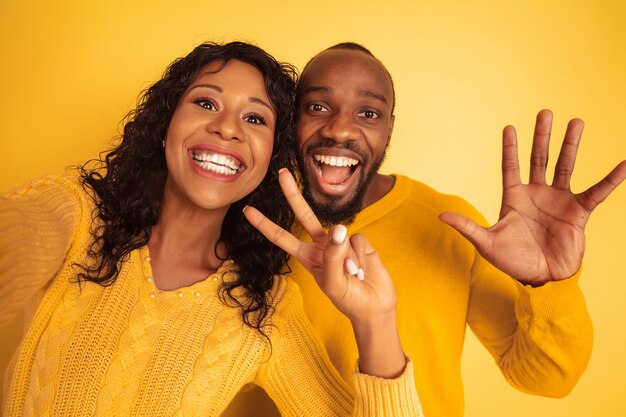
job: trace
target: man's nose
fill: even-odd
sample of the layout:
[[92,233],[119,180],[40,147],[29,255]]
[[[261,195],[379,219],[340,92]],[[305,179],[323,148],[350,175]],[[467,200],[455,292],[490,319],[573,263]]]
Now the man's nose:
[[344,113],[337,113],[328,119],[321,132],[324,137],[331,139],[337,142],[344,142],[357,140],[360,132],[356,124],[356,122],[351,115]]

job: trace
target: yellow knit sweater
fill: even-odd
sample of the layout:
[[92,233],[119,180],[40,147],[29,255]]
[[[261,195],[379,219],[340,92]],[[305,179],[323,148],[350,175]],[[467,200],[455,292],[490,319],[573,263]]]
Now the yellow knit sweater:
[[384,380],[354,372],[352,388],[346,384],[332,366],[323,348],[313,335],[311,326],[305,317],[298,287],[288,279],[278,276],[272,295],[276,309],[267,330],[272,346],[256,331],[242,324],[239,310],[223,304],[217,295],[221,280],[232,279],[237,267],[229,260],[214,274],[203,281],[176,291],[159,291],[153,284],[147,248],[135,250],[125,262],[115,283],[107,288],[91,283],[77,284],[74,264],[86,260],[94,204],[74,180],[58,177],[43,179],[0,200],[0,326],[10,321],[28,299],[30,304],[22,342],[7,371],[4,390],[5,416],[218,416],[245,384],[258,384],[268,392],[284,416],[419,416],[421,412],[413,382],[413,370],[410,361],[402,377],[392,380]]
[[[349,226],[348,233],[364,233],[377,250],[394,280],[398,297],[398,325],[404,349],[415,362],[415,378],[425,414],[430,417],[461,417],[463,413],[463,389],[461,379],[461,356],[467,324],[492,355],[509,383],[525,392],[555,397],[564,396],[573,388],[586,366],[590,356],[593,336],[592,326],[578,282],[578,276],[559,282],[552,282],[538,288],[522,285],[484,260],[467,240],[436,217],[444,210],[464,214],[485,225],[484,219],[473,207],[459,197],[442,194],[423,184],[396,174],[394,188],[381,199],[359,213],[354,223]],[[318,288],[312,285],[308,272],[292,259],[292,278],[300,286],[306,312],[335,365],[346,378],[357,354],[355,343],[348,336],[349,322],[334,311]]]

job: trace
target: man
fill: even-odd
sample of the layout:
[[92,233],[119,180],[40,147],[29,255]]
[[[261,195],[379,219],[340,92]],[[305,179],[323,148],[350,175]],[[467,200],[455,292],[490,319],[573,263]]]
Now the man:
[[[552,115],[548,110],[538,113],[533,144],[529,185],[520,182],[515,131],[510,125],[503,131],[503,199],[499,222],[488,230],[478,225],[486,222],[474,208],[458,197],[440,194],[427,186],[400,175],[389,176],[378,173],[394,126],[394,92],[391,77],[380,61],[360,45],[345,42],[321,52],[306,65],[299,82],[297,141],[305,197],[323,224],[349,223],[348,234],[363,233],[377,251],[393,278],[398,296],[398,323],[405,350],[414,363],[417,387],[426,416],[455,417],[463,415],[463,392],[460,366],[466,323],[494,357],[507,381],[522,391],[554,397],[564,396],[572,389],[588,362],[592,343],[592,328],[577,281],[584,248],[584,227],[592,210],[626,177],[626,161],[617,166],[606,178],[583,193],[574,196],[568,188],[583,124],[577,118],[569,123],[552,185],[546,185],[545,176]],[[357,358],[349,321],[338,315],[301,265],[292,260],[292,275],[302,289],[306,311],[337,367],[347,380]],[[297,226],[293,233],[305,242],[312,239]]]
[[[463,391],[460,366],[466,324],[492,354],[508,382],[524,392],[556,397],[564,396],[573,388],[588,362],[592,343],[592,326],[577,282],[584,249],[584,227],[593,209],[626,177],[626,160],[597,184],[581,194],[571,194],[569,184],[583,124],[578,118],[569,122],[551,186],[545,180],[552,114],[545,110],[538,113],[531,156],[530,183],[520,183],[515,130],[509,125],[503,131],[503,198],[499,221],[488,230],[478,225],[486,223],[480,214],[463,199],[438,193],[424,184],[399,175],[389,176],[378,173],[393,131],[394,92],[391,77],[380,61],[360,45],[345,42],[321,52],[306,65],[299,82],[297,106],[300,115],[297,128],[297,142],[304,195],[322,224],[349,223],[348,234],[363,233],[379,254],[393,279],[398,297],[398,324],[404,349],[414,363],[416,384],[426,416],[457,417],[463,415]],[[358,356],[349,321],[337,314],[303,267],[292,258],[292,276],[301,288],[306,312],[338,369],[348,380]],[[307,246],[312,239],[300,226],[291,231]],[[278,245],[278,232],[265,234]],[[291,253],[297,255],[297,246],[290,240]],[[313,239],[313,247],[318,239],[328,239],[322,234]]]

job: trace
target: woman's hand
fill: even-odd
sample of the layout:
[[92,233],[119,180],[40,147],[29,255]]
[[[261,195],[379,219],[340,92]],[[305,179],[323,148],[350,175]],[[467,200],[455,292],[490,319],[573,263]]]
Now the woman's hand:
[[342,225],[333,226],[326,232],[313,212],[300,193],[294,178],[288,170],[280,170],[279,181],[282,189],[297,219],[312,238],[312,242],[303,242],[268,219],[254,207],[245,207],[244,212],[247,219],[269,240],[295,258],[311,273],[322,290],[339,310],[351,320],[360,354],[359,364],[362,372],[388,378],[400,375],[405,367],[405,358],[400,343],[396,325],[396,294],[391,278],[376,252],[365,236],[358,234],[348,237],[346,228]]

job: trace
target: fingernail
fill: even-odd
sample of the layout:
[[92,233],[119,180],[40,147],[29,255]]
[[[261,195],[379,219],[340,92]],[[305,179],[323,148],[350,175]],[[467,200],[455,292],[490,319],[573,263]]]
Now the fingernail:
[[358,272],[358,268],[355,262],[351,259],[347,259],[346,262],[346,266],[347,272],[351,275],[357,275]]
[[347,230],[345,226],[341,225],[336,225],[333,231],[332,238],[332,239],[335,244],[342,244],[345,240],[347,234]]
[[362,268],[358,268],[358,270],[356,274],[357,278],[362,281],[365,279],[364,272]]
[[282,167],[284,168],[279,169],[278,173],[280,174],[281,173],[284,171],[287,171],[287,168]]

